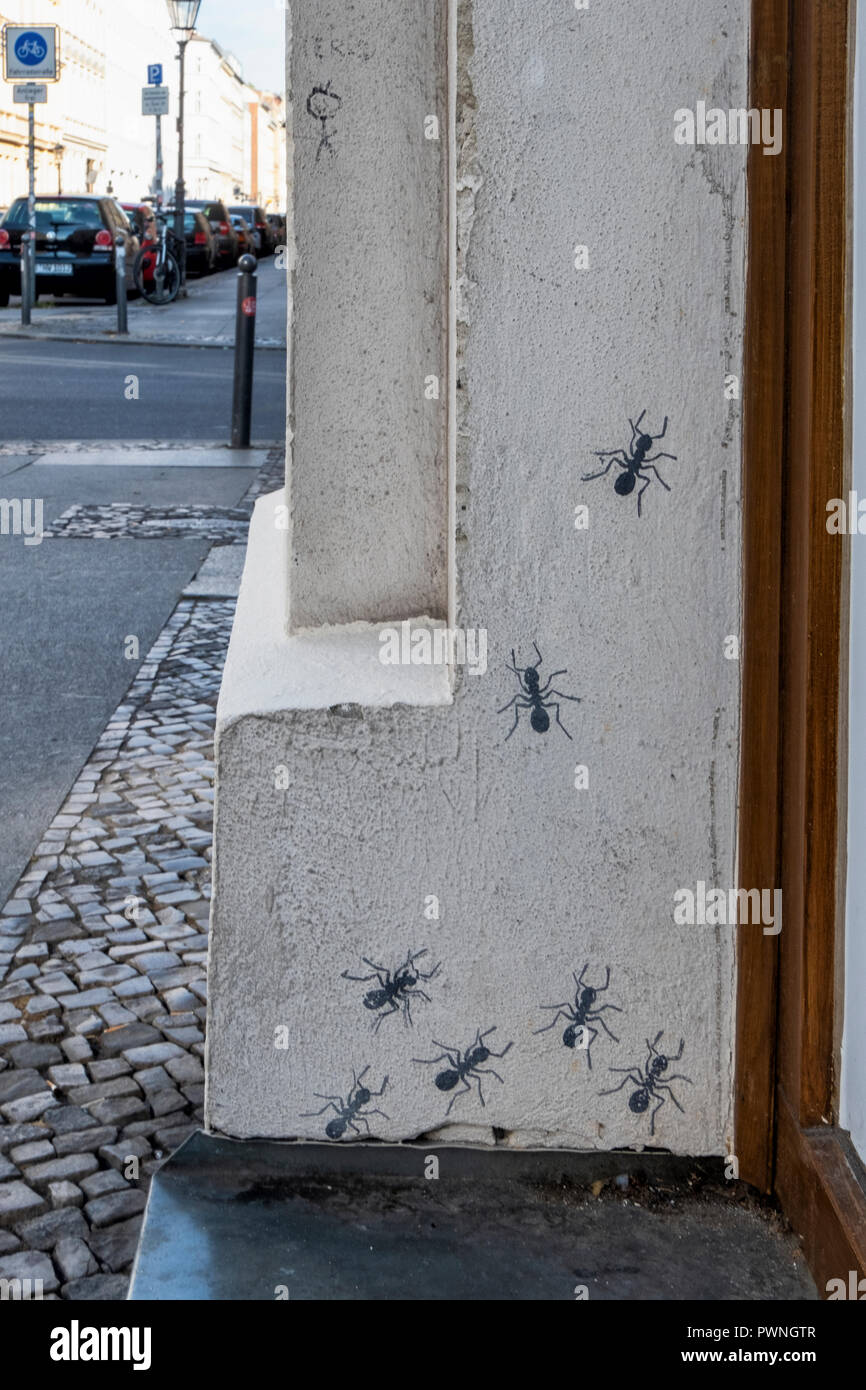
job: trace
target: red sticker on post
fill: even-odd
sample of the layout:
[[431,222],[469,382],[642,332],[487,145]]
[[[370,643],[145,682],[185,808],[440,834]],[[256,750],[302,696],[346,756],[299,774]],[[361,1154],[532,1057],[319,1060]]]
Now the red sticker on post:
[[256,312],[256,297],[252,296],[243,299],[242,304],[242,311],[247,316],[255,316]]

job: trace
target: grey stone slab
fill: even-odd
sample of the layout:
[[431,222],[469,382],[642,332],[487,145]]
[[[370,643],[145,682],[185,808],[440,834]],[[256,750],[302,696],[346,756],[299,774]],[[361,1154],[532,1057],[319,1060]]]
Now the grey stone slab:
[[58,1209],[82,1206],[84,1198],[82,1191],[77,1185],[66,1180],[48,1183],[48,1196],[53,1208]]
[[57,1106],[57,1102],[52,1093],[45,1094],[33,1094],[24,1096],[0,1106],[0,1113],[8,1123],[13,1124],[35,1120],[48,1110]]
[[63,1286],[61,1291],[64,1299],[74,1302],[89,1301],[123,1301],[127,1299],[128,1280],[126,1276],[100,1274],[71,1281]]
[[169,1042],[161,1041],[144,1046],[125,1050],[123,1054],[133,1067],[144,1067],[159,1064],[178,1059],[184,1056],[183,1049],[177,1045]]
[[97,1158],[91,1153],[79,1153],[66,1156],[35,1165],[24,1170],[26,1181],[40,1191],[46,1191],[50,1182],[64,1180],[76,1182],[94,1172],[99,1166]]
[[147,1200],[144,1192],[135,1187],[125,1191],[112,1192],[89,1201],[84,1209],[89,1221],[94,1228],[104,1227],[133,1216],[143,1211]]
[[126,1190],[130,1185],[119,1170],[111,1167],[106,1169],[102,1169],[90,1176],[82,1180],[80,1186],[85,1194],[90,1198],[98,1197],[108,1192]]
[[103,1145],[113,1142],[117,1134],[116,1127],[108,1125],[93,1125],[95,1127],[56,1136],[54,1146],[58,1158],[73,1153],[95,1152]]
[[47,1208],[46,1200],[26,1182],[17,1180],[0,1184],[0,1227],[13,1226],[22,1219],[38,1215]]
[[50,1116],[51,1124],[55,1135],[62,1135],[95,1127],[97,1123],[87,1111],[78,1106],[68,1104],[57,1108]]
[[140,1159],[150,1156],[151,1152],[151,1145],[145,1137],[141,1136],[125,1138],[114,1144],[103,1146],[99,1152],[100,1158],[112,1167],[122,1172],[131,1158]]
[[99,1124],[120,1126],[133,1120],[147,1118],[149,1113],[148,1106],[143,1098],[132,1096],[118,1096],[95,1101],[88,1109]]
[[139,1095],[139,1089],[132,1076],[126,1075],[89,1083],[75,1088],[69,1092],[69,1099],[73,1104],[89,1107],[96,1101],[106,1098],[129,1095]]
[[68,1236],[58,1241],[54,1251],[54,1262],[65,1284],[98,1272],[98,1262],[83,1239],[73,1236]]
[[81,1212],[77,1207],[71,1206],[47,1212],[37,1217],[18,1223],[15,1227],[15,1231],[26,1247],[44,1251],[51,1251],[60,1239],[71,1236],[81,1238],[87,1237],[88,1231],[87,1225]]
[[34,1068],[14,1069],[0,1076],[0,1105],[24,1096],[47,1091],[48,1087],[44,1078]]
[[9,1150],[9,1157],[15,1164],[26,1164],[56,1156],[54,1146],[50,1139],[44,1138],[20,1144]]
[[0,1153],[21,1144],[50,1137],[52,1129],[42,1123],[21,1123],[13,1125],[0,1125]]
[[116,1272],[129,1264],[134,1259],[140,1234],[142,1217],[135,1216],[127,1220],[90,1233],[89,1242],[91,1248],[102,1264],[108,1267],[112,1272]]
[[139,1022],[123,1026],[104,1034],[99,1043],[99,1052],[102,1057],[113,1057],[127,1050],[160,1042],[161,1034],[157,1029],[143,1022]]
[[19,1251],[14,1254],[0,1257],[0,1280],[30,1280],[31,1289],[37,1280],[41,1285],[42,1294],[55,1291],[59,1286],[51,1259],[45,1254],[35,1251]]

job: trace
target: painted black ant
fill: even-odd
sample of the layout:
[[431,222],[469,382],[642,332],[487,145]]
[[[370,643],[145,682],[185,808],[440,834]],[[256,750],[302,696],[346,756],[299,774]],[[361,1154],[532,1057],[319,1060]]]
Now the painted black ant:
[[481,1105],[485,1105],[480,1078],[482,1074],[491,1074],[504,1085],[503,1078],[493,1070],[482,1066],[490,1057],[503,1058],[514,1044],[510,1041],[501,1052],[491,1051],[484,1042],[485,1038],[496,1029],[495,1025],[484,1032],[478,1031],[472,1044],[464,1052],[433,1039],[433,1044],[444,1049],[441,1055],[430,1059],[411,1059],[421,1064],[431,1065],[447,1060],[451,1064],[450,1068],[442,1071],[435,1078],[435,1084],[440,1091],[452,1091],[461,1081],[464,1088],[453,1096],[446,1111],[447,1116],[459,1095],[472,1090],[467,1077],[476,1081]]
[[364,1008],[379,1014],[373,1025],[373,1033],[377,1032],[384,1019],[402,1009],[406,1026],[412,1026],[411,999],[417,996],[430,1003],[430,997],[424,990],[416,988],[420,980],[426,982],[435,978],[441,969],[440,962],[429,972],[425,973],[417,969],[414,963],[428,952],[426,948],[416,953],[408,953],[405,962],[392,973],[364,956],[361,960],[372,968],[373,974],[362,977],[354,977],[346,970],[341,977],[356,982],[368,982],[374,979],[378,980],[380,988],[368,991],[363,998]]
[[[651,1044],[647,1038],[648,1057],[642,1069],[640,1064],[629,1068],[608,1068],[614,1072],[627,1072],[620,1086],[598,1093],[605,1096],[620,1091],[630,1080],[637,1088],[629,1098],[629,1108],[636,1114],[644,1114],[649,1107],[651,1099],[660,1098],[651,1116],[650,1134],[654,1136],[654,1124],[657,1113],[669,1097],[683,1114],[683,1109],[670,1088],[670,1083],[676,1079],[693,1084],[690,1078],[680,1074],[674,1074],[662,1080],[662,1074],[667,1071],[670,1062],[680,1060],[685,1045],[682,1039],[676,1056],[670,1057],[658,1051],[657,1045],[664,1033],[661,1029]],[[666,1091],[666,1095],[659,1094]]]
[[610,967],[606,968],[605,985],[594,987],[584,984],[584,977],[589,967],[587,962],[579,976],[572,971],[576,989],[573,1006],[567,1002],[542,1006],[546,1010],[557,1009],[553,1022],[533,1032],[537,1035],[555,1027],[561,1017],[571,1020],[562,1035],[563,1046],[575,1049],[578,1031],[592,1035],[585,1047],[588,1065],[591,1070],[591,1046],[600,1033],[590,1025],[597,1021],[615,1042],[619,1041],[606,1024],[601,1015],[605,1010],[624,1011],[609,1003],[595,1007],[598,994],[609,989]]
[[517,728],[521,709],[531,709],[530,724],[536,733],[545,734],[550,726],[548,708],[556,710],[556,720],[562,730],[571,741],[572,736],[561,722],[559,704],[550,697],[580,702],[580,697],[570,696],[551,688],[551,683],[556,676],[567,673],[567,668],[553,672],[548,678],[544,686],[540,685],[538,669],[543,660],[537,644],[533,642],[538,659],[536,664],[521,668],[517,668],[515,652],[513,648],[511,668],[517,674],[522,690],[496,713],[500,714],[515,705],[515,721],[505,740],[509,739]]
[[668,416],[664,418],[663,429],[659,435],[653,435],[639,431],[639,427],[646,412],[645,409],[635,422],[629,419],[632,430],[632,438],[627,452],[623,448],[593,452],[600,458],[609,458],[609,462],[597,473],[582,476],[584,482],[606,475],[615,461],[624,471],[615,480],[614,487],[617,495],[626,496],[632,493],[639,477],[644,483],[638,494],[638,514],[640,517],[642,497],[652,480],[643,470],[650,471],[667,491],[671,490],[653,465],[658,459],[665,458],[676,461],[676,456],[662,452],[649,458],[649,452],[654,442],[664,437],[668,423]]
[[[301,1117],[319,1116],[329,1109],[334,1109],[337,1116],[326,1124],[326,1134],[329,1139],[340,1140],[349,1126],[357,1135],[361,1133],[354,1121],[358,1118],[365,1126],[369,1135],[369,1126],[366,1116],[362,1112],[372,1098],[382,1096],[387,1086],[389,1077],[385,1075],[381,1088],[377,1091],[372,1091],[361,1083],[369,1068],[368,1066],[357,1076],[353,1069],[353,1085],[350,1090],[348,1100],[344,1101],[341,1096],[331,1096],[320,1093],[314,1093],[315,1097],[326,1100],[327,1104],[318,1112],[302,1112]],[[380,1109],[374,1109],[366,1113],[370,1115],[380,1115],[387,1119],[390,1118]]]

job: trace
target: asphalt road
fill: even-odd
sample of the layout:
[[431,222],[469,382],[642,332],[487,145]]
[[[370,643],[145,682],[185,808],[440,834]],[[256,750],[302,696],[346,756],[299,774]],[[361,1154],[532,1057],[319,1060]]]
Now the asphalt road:
[[[233,371],[233,355],[231,349],[83,343],[0,339],[0,414],[3,441],[128,439],[227,440],[230,436]],[[285,352],[259,349],[256,353],[253,396],[252,440],[276,442],[285,437]],[[138,398],[128,398],[137,389]]]

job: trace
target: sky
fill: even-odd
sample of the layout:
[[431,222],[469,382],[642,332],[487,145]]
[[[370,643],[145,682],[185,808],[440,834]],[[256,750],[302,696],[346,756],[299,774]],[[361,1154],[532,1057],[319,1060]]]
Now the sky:
[[211,0],[202,0],[196,30],[235,55],[242,62],[245,80],[261,88],[282,93],[285,87],[285,51],[283,38],[284,0]]

